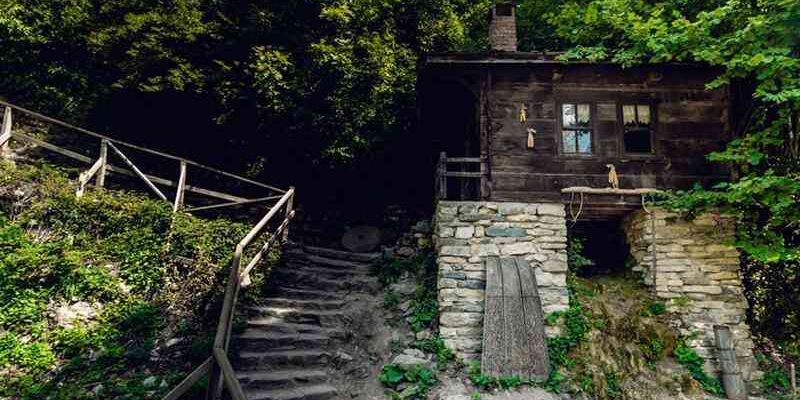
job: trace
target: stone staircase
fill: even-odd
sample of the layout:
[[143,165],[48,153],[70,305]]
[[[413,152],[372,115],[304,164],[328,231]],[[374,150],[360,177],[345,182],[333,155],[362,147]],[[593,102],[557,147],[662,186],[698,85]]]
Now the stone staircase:
[[381,258],[380,253],[353,253],[331,249],[307,246],[287,248],[281,264],[272,271],[266,297],[259,302],[264,305],[244,307],[240,312],[247,321],[245,329],[233,335],[234,361],[238,377],[249,400],[316,400],[344,398],[336,384],[341,377],[336,365],[341,354],[340,349],[356,335],[349,330],[354,316],[351,311],[360,294],[375,293],[380,287],[376,278],[372,276],[373,267]]

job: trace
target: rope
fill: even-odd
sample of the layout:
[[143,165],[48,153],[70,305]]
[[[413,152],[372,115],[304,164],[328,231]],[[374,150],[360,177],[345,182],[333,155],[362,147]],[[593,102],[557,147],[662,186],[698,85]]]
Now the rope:
[[582,212],[583,207],[584,203],[584,194],[582,191],[580,194],[580,202],[577,214],[574,211],[574,199],[575,193],[571,193],[571,196],[569,206],[570,215],[572,220],[573,227],[577,222]]

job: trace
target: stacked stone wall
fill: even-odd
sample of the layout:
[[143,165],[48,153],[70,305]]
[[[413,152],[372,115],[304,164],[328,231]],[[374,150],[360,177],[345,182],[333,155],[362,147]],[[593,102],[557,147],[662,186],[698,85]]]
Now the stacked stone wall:
[[[485,259],[492,256],[503,256],[523,257],[534,270],[544,313],[565,310],[568,306],[568,295],[566,286],[567,268],[567,233],[564,204],[544,204],[485,202],[452,202],[442,201],[437,205],[434,234],[439,272],[438,282],[440,317],[440,334],[447,346],[466,359],[472,359],[480,356],[483,333],[483,319],[486,275]],[[557,331],[550,329],[547,335],[555,335]]]
[[677,316],[676,327],[683,336],[691,338],[688,343],[706,360],[706,370],[710,373],[719,373],[713,329],[714,325],[726,325],[731,328],[734,338],[738,362],[745,380],[752,382],[760,376],[753,352],[754,346],[746,319],[747,302],[745,298],[739,273],[740,265],[740,255],[736,248],[729,244],[733,240],[734,224],[730,219],[714,214],[706,214],[689,221],[665,210],[657,209],[653,211],[655,226],[655,246],[654,250],[653,221],[649,215],[643,211],[635,212],[624,220],[623,227],[631,248],[631,253],[637,264],[634,270],[642,272],[645,283],[653,288],[656,296],[664,301],[670,312]]

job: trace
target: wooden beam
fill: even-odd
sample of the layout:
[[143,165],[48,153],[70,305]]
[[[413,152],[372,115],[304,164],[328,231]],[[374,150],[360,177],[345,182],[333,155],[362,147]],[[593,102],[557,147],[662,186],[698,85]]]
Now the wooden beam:
[[221,370],[224,382],[233,400],[247,400],[247,399],[236,376],[232,366],[229,361],[224,349],[220,348],[214,348],[214,356]]
[[487,375],[498,376],[507,360],[507,356],[504,350],[505,346],[503,333],[504,327],[503,283],[499,260],[497,257],[488,257],[485,262],[487,274],[487,279],[485,295],[485,310],[483,328],[482,373]]
[[210,371],[213,360],[213,356],[210,357],[191,373],[166,395],[161,400],[177,400],[187,392],[198,381]]
[[167,197],[163,194],[144,173],[123,153],[114,145],[112,143],[108,143],[109,147],[135,172],[138,177],[142,179],[151,190],[159,197],[164,201],[168,201]]
[[570,194],[571,193],[595,194],[616,195],[634,195],[657,194],[664,193],[664,191],[652,188],[623,189],[607,188],[574,187],[568,187],[561,190],[562,193]]
[[450,163],[477,163],[482,162],[482,158],[480,157],[457,157],[453,158],[447,158],[447,162]]
[[193,212],[214,209],[236,206],[244,205],[263,202],[279,199],[283,197],[282,195],[277,195],[275,196],[270,196],[261,198],[253,199],[244,199],[240,201],[235,201],[207,206],[193,207],[186,210],[188,212]]
[[173,211],[176,212],[183,207],[185,189],[187,173],[187,166],[186,162],[182,161],[180,163],[180,168],[178,184],[176,189],[176,193],[175,200],[173,207]]
[[36,119],[66,128],[73,130],[86,135],[106,140],[110,143],[123,146],[166,158],[179,161],[183,161],[190,165],[200,168],[237,180],[257,186],[269,189],[281,193],[285,193],[288,191],[256,181],[212,167],[166,153],[150,149],[119,140],[113,139],[109,136],[96,133],[62,121],[33,111],[4,101],[0,99],[0,104],[8,109],[10,108],[26,114]]
[[82,197],[85,191],[85,187],[92,178],[102,167],[104,163],[104,159],[100,158],[86,171],[81,173],[78,178],[79,184],[76,194],[77,197]]
[[12,127],[13,123],[12,110],[11,108],[6,106],[4,112],[2,128],[0,131],[0,152],[3,157],[7,157],[10,153],[9,141],[12,137]]
[[483,172],[461,172],[451,171],[447,171],[443,173],[445,177],[468,178],[481,178],[485,175],[484,174]]
[[95,182],[96,186],[100,187],[104,187],[107,172],[108,156],[108,140],[101,140],[100,155],[100,160],[102,160],[102,164]]

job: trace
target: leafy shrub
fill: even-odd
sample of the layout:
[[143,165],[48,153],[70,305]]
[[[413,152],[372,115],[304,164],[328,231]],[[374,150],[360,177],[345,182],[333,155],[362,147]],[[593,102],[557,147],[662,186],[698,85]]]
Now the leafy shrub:
[[392,392],[392,398],[413,399],[426,399],[428,392],[436,382],[436,377],[433,371],[427,368],[421,366],[405,367],[393,364],[389,364],[384,366],[379,376],[379,380],[386,386],[395,389],[402,383],[406,383],[410,385],[400,393]]
[[710,393],[718,395],[724,394],[721,384],[718,379],[712,377],[706,374],[703,368],[705,363],[704,359],[699,356],[696,351],[688,346],[684,340],[679,340],[674,352],[677,361],[686,368],[694,379],[700,383],[704,390]]
[[451,362],[455,360],[455,353],[445,345],[444,341],[441,337],[437,336],[424,340],[417,341],[414,345],[417,349],[422,350],[423,352],[435,354],[439,368],[442,368]]

